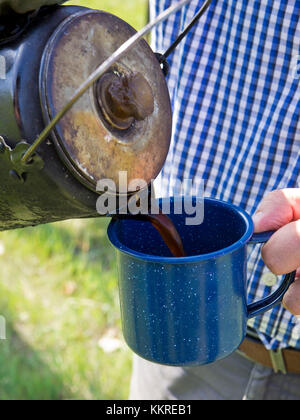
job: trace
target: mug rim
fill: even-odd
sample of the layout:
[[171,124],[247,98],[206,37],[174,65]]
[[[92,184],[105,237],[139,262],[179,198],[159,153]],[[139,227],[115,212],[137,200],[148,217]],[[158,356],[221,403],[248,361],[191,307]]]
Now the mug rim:
[[[147,254],[133,250],[122,243],[117,236],[116,229],[117,223],[126,222],[126,220],[113,219],[108,226],[108,237],[111,243],[118,251],[141,261],[165,264],[175,264],[198,263],[200,262],[218,258],[222,256],[230,254],[244,247],[252,238],[254,231],[254,223],[250,215],[245,210],[238,206],[225,201],[207,197],[189,197],[192,199],[200,200],[202,201],[220,204],[236,211],[245,223],[246,230],[242,237],[231,245],[218,251],[198,255],[183,257],[166,257]],[[177,197],[171,197],[174,201]]]

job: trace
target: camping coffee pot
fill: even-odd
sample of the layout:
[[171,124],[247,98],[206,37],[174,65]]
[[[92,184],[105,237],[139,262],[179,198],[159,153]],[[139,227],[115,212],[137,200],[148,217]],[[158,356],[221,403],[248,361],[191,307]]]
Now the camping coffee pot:
[[0,46],[0,230],[4,230],[75,218],[97,217],[96,204],[98,196],[97,181],[108,178],[116,183],[118,193],[119,172],[127,172],[128,183],[134,179],[143,179],[149,184],[159,173],[165,161],[170,146],[171,130],[171,106],[166,82],[158,60],[146,42],[142,40],[99,79],[78,101],[60,121],[45,142],[41,144],[36,153],[24,164],[22,157],[46,126],[65,105],[73,94],[97,67],[108,58],[126,41],[135,34],[135,30],[125,22],[110,14],[81,7],[52,6],[43,8],[26,19],[23,14],[21,21],[7,21],[8,28],[2,32]]

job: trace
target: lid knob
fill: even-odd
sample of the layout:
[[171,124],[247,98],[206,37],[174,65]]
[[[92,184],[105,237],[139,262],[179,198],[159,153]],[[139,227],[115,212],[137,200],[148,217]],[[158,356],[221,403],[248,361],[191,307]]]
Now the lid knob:
[[117,72],[111,72],[103,75],[98,82],[97,87],[97,97],[100,108],[107,122],[115,128],[121,130],[127,130],[136,121],[140,121],[144,120],[154,112],[154,97],[152,89],[150,85],[141,73],[121,74]]

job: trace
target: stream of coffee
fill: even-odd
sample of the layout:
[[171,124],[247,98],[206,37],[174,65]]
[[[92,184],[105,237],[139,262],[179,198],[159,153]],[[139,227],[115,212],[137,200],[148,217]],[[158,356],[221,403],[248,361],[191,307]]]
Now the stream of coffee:
[[184,249],[183,243],[181,238],[174,224],[170,218],[161,212],[160,214],[156,215],[152,215],[138,216],[138,218],[141,218],[146,221],[150,222],[155,229],[159,232],[163,240],[167,246],[174,257],[186,257],[187,255]]
[[[125,217],[131,219],[145,221],[151,223],[154,228],[159,232],[163,240],[167,246],[174,257],[186,257],[187,255],[184,248],[182,240],[172,220],[166,215],[162,213],[155,215],[150,214],[146,215],[126,216]],[[124,218],[122,215],[121,218]]]

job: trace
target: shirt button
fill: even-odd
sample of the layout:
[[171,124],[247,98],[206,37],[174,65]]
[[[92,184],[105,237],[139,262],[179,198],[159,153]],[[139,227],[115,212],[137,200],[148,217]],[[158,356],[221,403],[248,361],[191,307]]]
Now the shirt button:
[[266,272],[262,277],[262,282],[267,286],[271,287],[276,285],[277,283],[277,276],[274,274],[270,272]]

